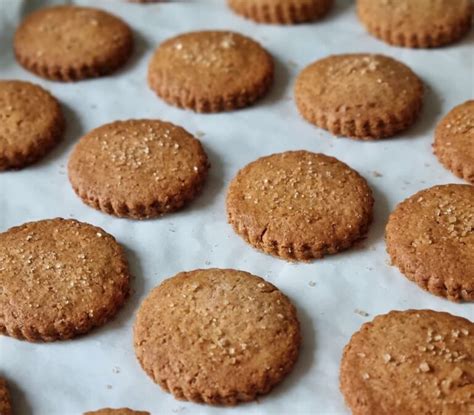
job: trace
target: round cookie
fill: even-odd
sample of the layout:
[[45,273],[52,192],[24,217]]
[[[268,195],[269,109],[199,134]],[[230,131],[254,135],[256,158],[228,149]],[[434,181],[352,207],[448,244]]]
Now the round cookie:
[[437,47],[454,42],[462,37],[469,31],[471,26],[472,6],[471,0],[357,0],[357,10],[359,18],[369,33],[391,45],[415,48],[424,48]]
[[467,185],[448,184],[429,188],[419,192],[399,204],[391,214],[387,225],[385,238],[388,252],[392,261],[406,277],[415,282],[424,289],[436,295],[442,296],[454,301],[464,300],[474,301],[474,187]]
[[474,100],[470,100],[456,107],[446,115],[443,119],[437,126],[435,134],[435,140],[433,146],[433,150],[439,161],[448,169],[458,176],[474,184]]
[[3,415],[11,415],[12,413],[11,407],[10,396],[6,381],[4,379],[0,378],[0,414]]
[[148,81],[151,89],[167,103],[199,112],[217,112],[237,109],[250,105],[267,92],[273,82],[274,68],[272,57],[262,46],[253,40],[240,34],[226,31],[201,31],[183,34],[167,40],[157,48],[149,64]]
[[330,56],[315,62],[307,67],[298,75],[295,86],[295,101],[299,111],[306,120],[336,135],[346,136],[363,140],[391,137],[411,126],[417,118],[422,107],[423,85],[415,73],[405,65],[387,56],[372,54],[345,54]]
[[345,164],[332,157],[305,151],[292,151],[260,158],[240,170],[229,186],[227,197],[227,211],[228,221],[237,233],[253,246],[267,253],[289,260],[307,260],[338,252],[348,248],[356,241],[364,237],[372,219],[373,201],[372,192],[364,178]]
[[180,273],[162,283],[152,291],[140,306],[134,328],[135,351],[140,364],[149,376],[164,389],[180,399],[213,404],[233,405],[243,401],[249,401],[269,392],[293,367],[298,357],[300,342],[300,330],[296,310],[287,297],[271,284],[246,272],[227,269],[206,269]]
[[128,408],[110,409],[112,408],[106,408],[98,410],[95,411],[85,412],[84,415],[150,415],[150,413],[145,411],[135,411]]
[[372,322],[366,323],[354,334],[344,350],[340,368],[340,388],[353,415],[372,414],[382,415],[403,414],[453,414],[452,410],[458,409],[457,415],[468,414],[474,409],[474,397],[472,381],[474,377],[474,324],[466,319],[446,313],[429,310],[408,310],[406,311],[393,311],[387,314],[377,316]]
[[327,14],[333,4],[333,0],[228,0],[229,7],[236,13],[259,23],[286,24],[292,24],[310,21],[318,19]]
[[38,160],[54,147],[61,138],[64,130],[64,118],[59,103],[51,94],[39,86],[28,82],[9,80],[0,80],[0,171],[15,168],[21,168]]
[[68,166],[69,178],[74,190],[85,203],[108,214],[137,219],[149,218],[177,210],[196,197],[200,191],[207,176],[209,166],[209,162],[200,142],[184,129],[167,122],[156,120],[129,120],[119,121],[104,125],[91,131],[80,140],[71,154]]
[[72,220],[54,219],[28,223],[12,228],[0,234],[0,325],[0,333],[30,341],[50,341],[68,339],[87,332],[94,327],[102,325],[115,315],[124,302],[129,292],[129,275],[127,262],[123,250],[113,237],[98,227]]
[[44,78],[59,81],[73,81],[106,75],[121,67],[130,57],[133,47],[133,35],[127,24],[117,17],[98,9],[66,5],[43,8],[29,15],[20,25],[15,33],[14,44],[14,49],[17,60],[26,69]]

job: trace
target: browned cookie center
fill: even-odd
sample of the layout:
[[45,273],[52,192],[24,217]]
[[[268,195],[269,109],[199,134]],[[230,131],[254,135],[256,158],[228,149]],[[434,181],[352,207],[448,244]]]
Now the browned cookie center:
[[300,331],[295,309],[288,299],[277,288],[261,279],[245,272],[233,270],[209,269],[181,273],[165,281],[151,292],[140,307],[134,329],[135,350],[142,367],[155,381],[178,398],[213,404],[233,404],[254,399],[259,395],[266,393],[290,371],[297,358],[300,342]]
[[364,236],[371,220],[373,200],[371,191],[366,182],[359,174],[337,159],[321,154],[317,154],[304,151],[294,151],[263,157],[241,169],[230,185],[227,197],[227,206],[228,218],[235,230],[254,246],[266,252],[288,259],[305,259],[318,258],[328,253],[335,253],[352,245],[354,241]]
[[387,56],[366,54],[348,54],[331,56],[315,62],[304,69],[298,76],[295,87],[295,99],[299,110],[304,118],[322,128],[327,129],[333,133],[361,139],[374,139],[392,136],[410,126],[416,119],[421,108],[423,89],[421,81],[407,66]]
[[138,218],[152,217],[176,210],[195,197],[203,185],[209,166],[207,157],[199,141],[182,128],[167,122],[156,120],[127,120],[104,125],[92,131],[82,138],[71,155],[68,167],[71,184],[78,195],[87,203],[103,211],[119,216]]
[[93,327],[105,323],[123,303],[128,294],[129,276],[127,263],[122,249],[115,239],[99,228],[73,220],[54,219],[28,223],[11,229],[0,235],[0,332],[20,339],[49,341],[70,338],[88,331]]
[[169,103],[201,112],[214,112],[234,109],[249,105],[267,91],[273,79],[273,62],[271,56],[256,42],[249,38],[237,33],[222,31],[204,31],[183,34],[166,41],[159,46],[150,62],[148,76],[150,87]]
[[474,300],[474,186],[450,184],[434,187],[421,191],[399,204],[390,216],[386,231],[387,250],[393,262],[407,277],[434,294],[444,296],[452,300]]
[[473,408],[474,400],[474,324],[466,319],[445,313],[428,310],[409,310],[407,311],[393,311],[385,315],[377,316],[372,322],[364,324],[358,332],[354,334],[344,350],[340,372],[340,387],[347,403],[354,415],[371,414],[383,415],[402,414],[469,414]]

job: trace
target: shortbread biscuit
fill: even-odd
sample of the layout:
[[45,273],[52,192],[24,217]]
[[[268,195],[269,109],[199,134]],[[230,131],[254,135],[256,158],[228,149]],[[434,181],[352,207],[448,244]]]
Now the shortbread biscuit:
[[364,178],[345,164],[332,157],[305,151],[292,151],[260,158],[240,170],[230,184],[227,196],[227,211],[228,221],[237,233],[253,246],[267,253],[289,260],[307,260],[338,252],[348,248],[356,241],[364,237],[372,218],[373,201],[372,192]]
[[259,23],[284,24],[292,24],[311,21],[321,18],[326,15],[333,5],[333,0],[228,0],[228,4],[233,11],[249,19],[251,19]]
[[152,291],[140,306],[134,328],[135,351],[140,364],[149,376],[164,389],[180,399],[213,404],[233,405],[243,401],[249,401],[268,392],[288,374],[298,357],[300,342],[300,329],[295,308],[286,296],[270,283],[246,272],[226,269],[206,269],[180,273],[162,283]]
[[124,302],[129,292],[129,274],[127,262],[123,250],[113,237],[97,227],[74,220],[54,219],[27,223],[0,234],[0,333],[30,341],[49,341],[68,339],[87,332],[94,327],[102,325],[115,315]]
[[357,0],[357,9],[359,17],[369,33],[390,44],[397,46],[416,48],[427,48],[440,46],[455,42],[466,34],[471,27],[472,13],[472,5],[471,0]]
[[446,115],[436,128],[433,150],[439,161],[456,175],[474,184],[474,100],[470,100],[456,107]]
[[421,110],[423,94],[423,84],[414,72],[405,65],[388,56],[369,54],[346,54],[331,56],[315,62],[304,69],[298,76],[295,87],[295,100],[299,111],[306,120],[337,135],[361,139],[378,139],[393,136],[406,129],[414,123]]
[[4,379],[0,378],[0,415],[11,415],[12,413],[10,398],[10,396],[6,381]]
[[152,415],[148,412],[144,411],[137,411],[126,408],[113,409],[109,408],[106,408],[98,410],[95,411],[85,412],[84,415]]
[[268,52],[254,40],[240,34],[226,31],[202,31],[183,34],[167,40],[156,49],[149,66],[148,79],[150,87],[167,103],[199,112],[217,112],[237,109],[250,105],[267,92],[273,82],[274,66],[272,58]]
[[471,414],[474,410],[474,324],[466,319],[446,313],[429,310],[409,310],[405,311],[393,311],[385,315],[377,316],[372,322],[366,323],[354,334],[344,350],[340,371],[340,388],[353,415],[382,415],[409,414],[426,415],[430,414],[449,415]]
[[73,188],[80,198],[87,204],[106,213],[122,217],[141,219],[154,217],[177,210],[196,197],[202,187],[207,176],[209,165],[208,159],[199,140],[195,138],[184,129],[167,122],[156,120],[129,120],[110,123],[93,130],[81,139],[73,151],[68,164],[69,178]]
[[386,239],[387,249],[392,261],[406,277],[432,293],[456,301],[463,300],[470,301],[474,300],[474,186],[468,185],[448,184],[422,190],[399,204],[391,214],[386,229]]
[[14,41],[14,49],[17,60],[23,67],[39,76],[56,81],[76,81],[86,78],[102,76],[110,73],[122,66],[130,57],[133,47],[133,36],[131,30],[125,22],[109,13],[98,9],[67,5],[43,8],[27,16],[16,31]]
[[0,80],[0,170],[24,167],[40,159],[54,147],[62,137],[64,129],[64,118],[58,101],[48,92],[39,86],[28,82],[9,80]]

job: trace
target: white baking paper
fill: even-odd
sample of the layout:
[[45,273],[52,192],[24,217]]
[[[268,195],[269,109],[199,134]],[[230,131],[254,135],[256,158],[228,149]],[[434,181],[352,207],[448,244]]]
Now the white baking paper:
[[[24,170],[0,173],[0,231],[28,221],[57,217],[74,218],[100,226],[117,237],[126,248],[134,277],[133,286],[135,293],[113,321],[83,337],[70,341],[47,344],[32,344],[0,336],[0,372],[11,382],[16,415],[71,415],[108,406],[147,410],[154,414],[229,414],[238,415],[273,414],[349,414],[338,388],[339,363],[343,347],[361,324],[393,309],[424,308],[446,311],[474,320],[474,304],[453,304],[423,291],[388,264],[383,237],[388,214],[397,203],[419,190],[436,184],[460,181],[441,166],[430,150],[436,122],[453,107],[474,96],[473,33],[456,45],[433,50],[414,50],[391,47],[369,36],[357,20],[353,2],[341,0],[326,19],[317,23],[292,26],[258,25],[234,15],[226,6],[224,0],[181,2],[141,5],[118,0],[76,1],[72,3],[102,7],[120,16],[132,26],[136,34],[136,51],[131,62],[112,76],[70,84],[50,82],[28,73],[15,62],[11,48],[14,29],[21,17],[35,8],[54,1],[0,0],[0,79],[18,78],[35,82],[50,90],[62,102],[67,118],[67,136],[63,143],[42,161]],[[226,409],[177,401],[154,384],[139,367],[132,346],[132,327],[136,310],[147,293],[164,279],[181,271],[205,267],[226,267],[242,269],[266,278],[291,297],[298,309],[304,340],[299,360],[294,370],[283,383],[257,402]],[[367,239],[352,249],[311,263],[293,264],[263,254],[253,249],[234,233],[226,221],[224,200],[227,185],[239,168],[261,156],[293,149],[305,149],[334,156],[347,163],[366,177],[375,192],[375,219]],[[140,222],[115,218],[86,207],[73,192],[67,179],[66,164],[73,145],[84,133],[102,124],[119,119],[149,118],[169,120],[200,136],[212,162],[210,177],[203,194],[186,209],[159,219]],[[400,137],[376,142],[359,142],[342,138],[337,139],[304,121],[295,108],[292,91],[295,76],[307,64],[326,55],[347,52],[375,52],[390,55],[408,64],[419,74],[426,84],[425,106],[419,122]],[[250,108],[222,114],[204,115],[171,107],[160,101],[148,87],[146,81],[147,64],[155,46],[168,37],[188,31],[213,28],[234,30],[255,38],[272,53],[276,61],[276,82],[268,96]]]

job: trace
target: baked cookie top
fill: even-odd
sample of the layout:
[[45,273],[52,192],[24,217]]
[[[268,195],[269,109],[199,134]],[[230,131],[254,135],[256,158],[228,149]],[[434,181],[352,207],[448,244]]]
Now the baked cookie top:
[[241,169],[230,184],[227,196],[227,207],[228,219],[236,231],[254,246],[267,252],[288,259],[305,259],[318,258],[328,253],[334,253],[350,246],[356,240],[364,236],[372,217],[373,197],[367,182],[357,172],[333,157],[304,151],[290,151],[260,158]]
[[347,403],[354,415],[367,414],[387,415],[398,414],[468,414],[474,407],[474,390],[472,381],[474,377],[474,324],[466,319],[446,313],[429,310],[408,310],[406,311],[393,311],[385,315],[378,316],[371,322],[364,324],[359,331],[354,334],[344,350],[340,370],[340,387]]
[[474,187],[467,185],[448,184],[434,187],[420,191],[399,204],[391,214],[386,229],[386,238],[387,250],[393,262],[406,276],[434,294],[444,296],[452,300],[474,300]]
[[129,291],[129,275],[127,262],[123,250],[113,237],[100,228],[74,220],[53,219],[27,223],[10,229],[0,234],[0,325],[0,333],[31,341],[49,341],[72,338],[104,323],[113,316],[125,300]]
[[7,80],[0,80],[0,170],[12,168],[20,168],[37,160],[52,148],[60,139],[64,129],[64,118],[59,103],[50,93],[39,86],[25,81]]
[[390,57],[376,54],[345,54],[330,56],[314,62],[301,71],[297,78],[295,86],[295,100],[301,115],[309,121],[336,134],[345,135],[356,138],[381,138],[391,136],[406,128],[414,122],[422,105],[423,89],[422,82],[412,70],[402,63]]
[[149,65],[148,78],[150,87],[169,103],[201,112],[214,112],[234,109],[248,105],[264,94],[272,83],[274,69],[272,57],[262,46],[252,39],[237,33],[226,31],[200,31],[182,34],[165,41],[156,50]]
[[119,18],[99,9],[67,5],[42,8],[27,16],[17,29],[14,40],[14,49],[18,60],[27,69],[39,75],[53,80],[72,81],[95,76],[99,76],[110,72],[123,64],[131,54],[133,46],[133,35],[127,24]]
[[134,328],[135,350],[141,365],[153,380],[180,399],[217,404],[233,404],[254,399],[259,395],[266,393],[290,371],[296,361],[300,344],[300,330],[295,308],[277,288],[263,279],[242,271],[223,269],[205,269],[180,273],[166,280],[152,291],[140,306]]
[[474,100],[469,100],[450,111],[441,121],[437,126],[435,134],[435,139],[433,149],[440,162],[459,177],[464,179],[474,184]]
[[85,202],[103,211],[119,216],[137,218],[148,218],[176,210],[195,197],[200,190],[206,178],[209,167],[207,156],[199,140],[182,128],[167,122],[156,120],[129,120],[113,122],[94,129],[82,138],[72,152],[68,165],[69,177],[74,190]]

